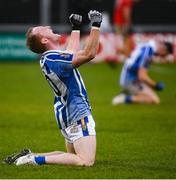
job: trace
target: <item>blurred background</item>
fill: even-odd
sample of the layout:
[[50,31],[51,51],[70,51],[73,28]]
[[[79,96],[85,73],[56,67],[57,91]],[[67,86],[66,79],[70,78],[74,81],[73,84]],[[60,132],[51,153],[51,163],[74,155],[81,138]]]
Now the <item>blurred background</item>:
[[[100,42],[101,46],[96,62],[102,61],[108,59],[119,62],[124,60],[124,56],[117,55],[117,49],[124,45],[121,36],[117,35],[115,27],[114,16],[118,0],[52,0],[1,0],[0,13],[0,61],[9,60],[34,60],[38,57],[26,49],[25,44],[25,32],[30,26],[43,25],[51,25],[57,33],[66,34],[70,32],[71,28],[68,21],[68,18],[71,13],[78,13],[82,14],[84,18],[82,30],[83,35],[89,31],[89,23],[87,18],[87,14],[90,9],[96,9],[104,13],[104,20],[102,26],[102,33],[107,34],[106,37],[102,37]],[[166,39],[170,41],[175,45],[176,20],[175,18],[176,0],[134,0],[130,15],[131,17],[130,28],[132,31],[133,42],[137,42],[152,36],[152,38]],[[67,34],[63,39],[63,48],[67,41]],[[169,62],[174,62],[174,53],[173,56]],[[111,55],[106,53],[111,49]],[[112,41],[116,38],[116,42]]]

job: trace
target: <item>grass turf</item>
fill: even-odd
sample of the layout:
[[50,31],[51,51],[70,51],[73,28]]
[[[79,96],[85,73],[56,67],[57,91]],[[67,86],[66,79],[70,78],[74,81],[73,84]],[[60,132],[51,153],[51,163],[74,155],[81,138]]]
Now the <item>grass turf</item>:
[[[161,99],[161,105],[120,105],[116,107],[111,107],[111,99],[121,90],[117,84],[121,67],[119,64],[114,70],[104,64],[98,65],[85,65],[80,69],[87,88],[89,97],[93,112],[94,119],[96,120],[97,142],[97,151],[96,162],[94,166],[89,168],[58,165],[47,165],[38,167],[30,166],[23,166],[19,167],[7,165],[0,163],[0,179],[15,178],[35,179],[64,178],[139,178],[160,178],[176,178],[176,88],[175,84],[176,80],[176,65],[152,65],[150,73],[152,77],[159,80],[163,80],[166,84],[166,90],[158,94]],[[44,79],[42,75],[38,64],[18,63],[0,64],[0,139],[0,160],[12,153],[16,152],[25,147],[30,149],[35,152],[46,152],[56,150],[65,150],[64,145],[64,141],[56,125],[53,109],[53,95],[47,83]]]

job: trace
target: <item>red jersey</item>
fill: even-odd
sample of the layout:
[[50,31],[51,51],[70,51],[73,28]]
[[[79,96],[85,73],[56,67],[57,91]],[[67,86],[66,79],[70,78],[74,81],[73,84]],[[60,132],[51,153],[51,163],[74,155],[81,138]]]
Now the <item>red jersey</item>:
[[128,8],[132,9],[133,4],[133,0],[116,0],[116,5],[115,7],[113,21],[114,19],[114,24],[121,26],[122,26],[128,23],[129,22],[125,22],[127,21],[125,20],[123,12],[124,8]]

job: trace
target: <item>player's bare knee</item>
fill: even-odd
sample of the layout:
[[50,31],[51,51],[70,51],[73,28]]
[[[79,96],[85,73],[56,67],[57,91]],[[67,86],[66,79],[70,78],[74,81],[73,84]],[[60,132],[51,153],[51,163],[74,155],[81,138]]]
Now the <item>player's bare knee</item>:
[[95,162],[95,158],[90,158],[85,160],[84,161],[84,166],[88,167],[93,166]]
[[85,166],[85,164],[83,160],[80,160],[77,164],[77,166]]
[[85,161],[84,164],[84,166],[88,167],[93,166],[95,161]]
[[95,161],[93,160],[80,160],[77,165],[79,166],[83,166],[88,167],[93,166]]
[[160,103],[160,99],[158,98],[157,98],[153,100],[154,105],[155,104],[159,104]]
[[152,96],[146,98],[147,103],[152,104],[159,104],[160,103],[160,99],[157,97],[150,97]]
[[155,96],[157,97],[152,98],[152,103],[157,104],[161,103],[160,102],[160,101],[159,97]]

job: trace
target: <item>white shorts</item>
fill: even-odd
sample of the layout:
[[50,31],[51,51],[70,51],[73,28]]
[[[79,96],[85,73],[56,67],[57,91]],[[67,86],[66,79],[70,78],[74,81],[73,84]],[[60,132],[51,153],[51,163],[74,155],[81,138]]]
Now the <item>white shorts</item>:
[[89,115],[74,123],[70,126],[65,129],[61,129],[61,132],[64,137],[68,143],[72,143],[78,139],[82,137],[96,135],[95,128],[95,123],[93,118],[92,115]]
[[124,91],[128,94],[135,95],[141,92],[148,87],[147,86],[147,85],[143,83],[134,83],[136,84],[131,84],[124,87],[123,86]]

